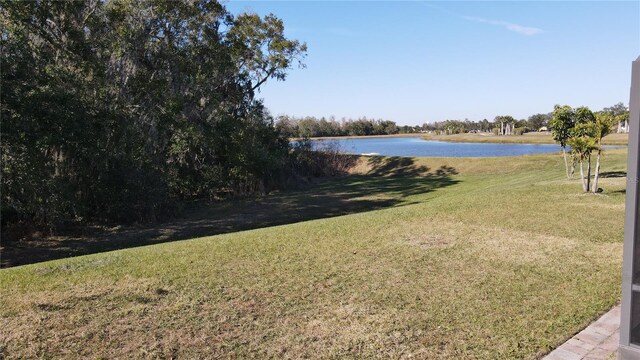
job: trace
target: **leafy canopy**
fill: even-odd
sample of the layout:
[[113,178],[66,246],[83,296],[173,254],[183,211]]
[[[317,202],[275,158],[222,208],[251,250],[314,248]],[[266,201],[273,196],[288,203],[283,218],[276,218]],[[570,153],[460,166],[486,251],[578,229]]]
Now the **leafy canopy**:
[[554,140],[560,144],[563,148],[567,146],[567,142],[571,135],[571,131],[574,127],[576,123],[575,112],[570,106],[564,105],[565,106],[558,105],[554,106],[553,116],[549,122],[549,124],[552,134]]
[[91,218],[133,221],[148,220],[173,212],[182,201],[193,198],[207,198],[261,192],[282,182],[289,168],[289,143],[272,125],[273,120],[254,93],[269,79],[284,80],[287,72],[294,65],[301,65],[306,52],[306,44],[285,38],[283,21],[272,15],[261,18],[253,14],[231,15],[219,2],[210,0],[178,1],[155,0],[143,1],[42,1],[18,2],[2,0],[0,4],[2,45],[0,79],[3,85],[1,97],[2,135],[2,218],[34,219],[43,223]]

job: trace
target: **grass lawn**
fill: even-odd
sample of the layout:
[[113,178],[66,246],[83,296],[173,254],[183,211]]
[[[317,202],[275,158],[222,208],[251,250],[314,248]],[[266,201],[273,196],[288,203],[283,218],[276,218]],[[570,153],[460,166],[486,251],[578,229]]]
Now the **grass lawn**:
[[[519,136],[499,136],[492,134],[469,134],[465,133],[463,134],[443,135],[427,134],[422,137],[426,140],[433,140],[455,142],[468,142],[491,143],[517,143],[540,144],[553,144],[555,143],[550,133],[529,132]],[[628,145],[628,134],[619,134],[615,133],[607,136],[602,140],[605,145]]]
[[[323,183],[316,189],[270,195],[273,201],[291,205],[260,208],[276,217],[307,221],[15,267],[0,270],[0,352],[7,358],[98,358],[215,357],[234,358],[356,358],[383,357],[512,359],[539,357],[581,329],[619,301],[623,233],[625,149],[613,149],[603,159],[602,195],[582,195],[579,180],[566,181],[560,155],[536,155],[513,158],[460,159],[450,158],[373,158],[359,167],[358,174]],[[233,210],[209,215],[218,218],[241,216]],[[316,196],[336,201],[315,201]]]

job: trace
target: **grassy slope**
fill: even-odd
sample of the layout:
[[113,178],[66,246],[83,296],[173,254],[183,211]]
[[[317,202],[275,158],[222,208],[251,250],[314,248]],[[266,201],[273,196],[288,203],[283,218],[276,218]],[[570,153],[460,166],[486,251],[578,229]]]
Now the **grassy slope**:
[[[579,182],[564,180],[561,159],[556,155],[540,155],[508,159],[417,159],[418,164],[436,169],[443,164],[457,169],[459,183],[431,191],[408,192],[393,207],[350,215],[17,267],[0,271],[0,347],[7,357],[154,357],[158,356],[291,357],[398,357],[412,355],[419,358],[533,358],[555,346],[616,303],[619,297],[624,190],[624,178],[603,178],[604,196],[579,195]],[[612,150],[604,161],[603,172],[624,170],[624,150]],[[348,178],[336,181],[336,187],[366,185],[367,177],[358,177],[355,184]]]
[[[442,135],[428,134],[422,137],[427,140],[433,140],[453,142],[468,142],[491,143],[518,143],[541,144],[554,144],[554,141],[549,133],[539,133],[533,132],[531,133],[527,133],[521,136],[499,136],[491,134],[465,134]],[[619,134],[610,134],[602,140],[605,145],[626,145],[628,142],[628,134]]]

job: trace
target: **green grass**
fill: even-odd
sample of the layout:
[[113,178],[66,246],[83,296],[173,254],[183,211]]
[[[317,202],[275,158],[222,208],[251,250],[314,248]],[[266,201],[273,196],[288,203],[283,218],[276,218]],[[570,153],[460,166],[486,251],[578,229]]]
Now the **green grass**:
[[57,259],[165,242],[293,223],[303,221],[343,215],[415,203],[412,195],[423,195],[456,184],[457,180],[451,178],[456,169],[443,168],[431,169],[410,158],[390,157],[374,157],[361,159],[348,156],[355,164],[360,164],[350,176],[344,177],[318,179],[308,184],[302,184],[298,190],[276,193],[256,198],[231,200],[210,203],[202,202],[191,204],[181,217],[161,224],[134,226],[118,226],[114,228],[89,227],[73,228],[46,237],[34,236],[28,241],[6,241],[2,243],[0,264],[3,268]]
[[[553,144],[555,143],[550,133],[546,132],[539,133],[537,132],[532,132],[517,136],[499,136],[492,134],[469,134],[465,133],[461,134],[443,135],[427,134],[422,137],[426,140],[433,140],[453,142],[467,142],[490,143],[517,143],[540,144]],[[602,139],[605,145],[628,145],[628,134],[616,134],[611,134]]]
[[[380,206],[356,208],[353,214],[316,210],[321,215],[338,216],[190,240],[184,240],[0,270],[0,348],[6,358],[65,357],[106,357],[151,358],[160,357],[345,358],[392,357],[489,359],[536,358],[562,342],[619,301],[625,179],[615,172],[625,171],[625,148],[608,151],[602,171],[613,175],[602,179],[603,195],[581,195],[579,180],[565,181],[562,160],[558,155],[537,155],[514,158],[461,159],[419,158],[412,161],[379,158],[358,168],[358,174],[320,185],[337,194],[352,193],[344,202],[387,200]],[[273,197],[293,196],[297,193],[282,193]],[[325,206],[343,206],[343,201]]]

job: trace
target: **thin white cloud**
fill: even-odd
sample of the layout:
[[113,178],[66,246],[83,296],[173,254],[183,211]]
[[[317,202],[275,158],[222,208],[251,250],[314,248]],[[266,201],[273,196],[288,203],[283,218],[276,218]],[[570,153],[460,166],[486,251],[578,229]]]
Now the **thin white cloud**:
[[527,36],[531,36],[539,34],[545,32],[542,29],[513,23],[504,21],[500,21],[482,18],[478,17],[468,16],[456,13],[436,5],[429,3],[424,3],[425,6],[433,8],[451,15],[465,20],[488,24],[497,26],[501,26],[507,30],[519,33]]
[[466,16],[461,17],[466,20],[478,22],[485,23],[498,26],[501,26],[510,31],[516,32],[524,35],[531,36],[545,32],[541,29],[533,27],[525,26],[513,23],[502,21],[491,20],[482,18]]

